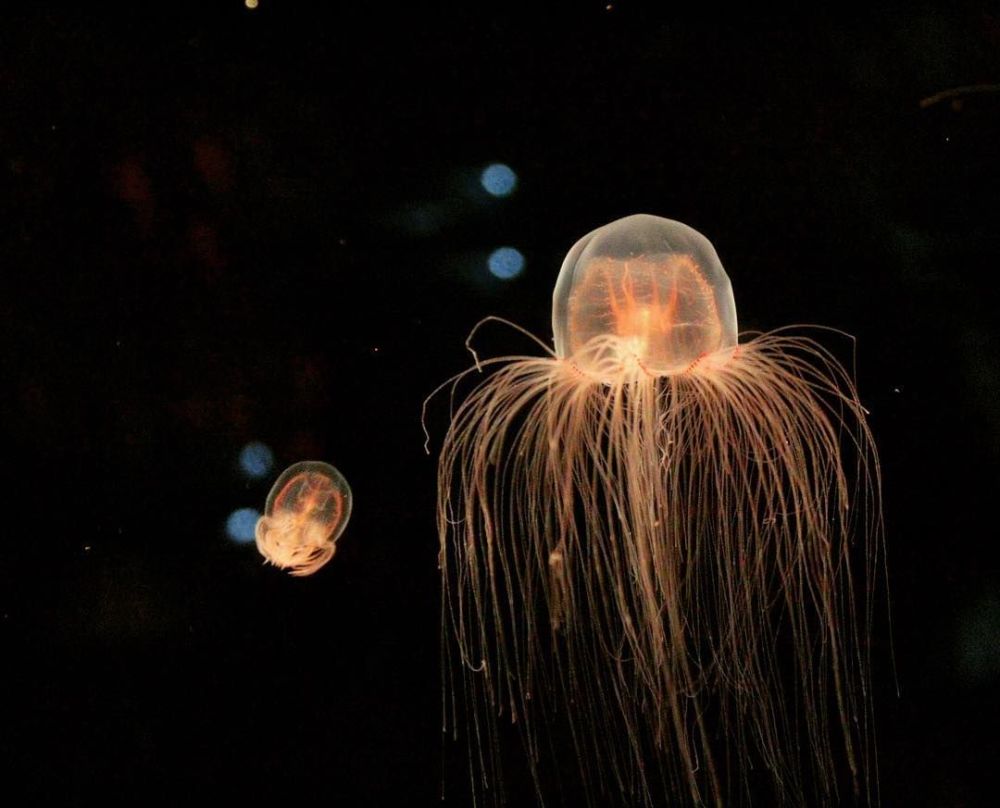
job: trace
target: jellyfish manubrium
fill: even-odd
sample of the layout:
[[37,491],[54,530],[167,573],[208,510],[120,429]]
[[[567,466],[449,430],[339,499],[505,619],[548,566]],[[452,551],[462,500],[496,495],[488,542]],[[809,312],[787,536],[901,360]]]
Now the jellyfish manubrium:
[[[574,245],[563,263],[552,300],[555,350],[542,357],[510,356],[483,360],[451,381],[452,419],[441,450],[438,481],[445,729],[466,734],[474,793],[485,802],[504,802],[500,738],[504,724],[518,726],[539,796],[569,784],[592,805],[813,805],[876,802],[869,674],[874,569],[880,562],[882,531],[878,459],[851,374],[816,340],[784,331],[740,335],[730,282],[710,241],[683,223],[637,214],[596,229]],[[463,400],[459,387],[472,373],[478,379]]]
[[256,544],[265,561],[288,571],[293,576],[309,576],[324,566],[334,555],[336,544],[350,517],[352,502],[351,490],[341,473],[329,464],[317,461],[304,461],[293,464],[279,476],[268,495],[264,514],[257,522],[255,533]]

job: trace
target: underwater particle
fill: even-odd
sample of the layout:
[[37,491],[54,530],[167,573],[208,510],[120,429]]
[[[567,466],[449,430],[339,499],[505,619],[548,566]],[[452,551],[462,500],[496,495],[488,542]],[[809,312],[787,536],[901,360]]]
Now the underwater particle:
[[[499,726],[504,719],[519,727],[540,797],[547,771],[580,784],[590,804],[838,805],[852,787],[857,802],[877,803],[869,656],[873,588],[883,540],[878,457],[852,377],[829,351],[811,338],[778,331],[739,335],[732,285],[710,240],[681,222],[637,214],[598,228],[573,245],[562,266],[553,295],[554,350],[537,340],[546,355],[483,359],[445,384],[455,405],[438,465],[438,523],[442,597],[443,684],[446,728],[467,727],[471,782],[478,798],[503,800]],[[463,399],[457,387],[470,378],[473,387]],[[571,737],[569,748],[552,737]]]
[[256,524],[255,536],[258,549],[268,563],[289,571],[292,576],[308,576],[326,564],[334,555],[336,542],[349,520],[352,506],[352,494],[347,482],[337,469],[321,461],[304,461],[292,465],[280,475],[269,493],[264,514]]

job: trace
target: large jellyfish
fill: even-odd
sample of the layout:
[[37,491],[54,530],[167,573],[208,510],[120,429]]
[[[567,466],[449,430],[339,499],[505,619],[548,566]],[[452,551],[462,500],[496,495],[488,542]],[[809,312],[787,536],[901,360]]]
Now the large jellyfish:
[[[474,792],[487,803],[505,801],[500,762],[506,723],[518,725],[539,797],[552,788],[581,793],[590,804],[814,805],[877,802],[869,680],[872,585],[882,539],[878,459],[851,374],[816,340],[784,331],[739,336],[731,284],[710,241],[685,224],[649,215],[632,215],[595,230],[573,245],[561,268],[553,300],[554,348],[541,357],[510,356],[480,361],[450,382],[453,413],[438,464],[438,522],[443,595],[445,730],[465,731]],[[476,373],[476,382],[463,401],[460,384]]]
[[352,502],[351,489],[339,471],[328,464],[318,461],[302,461],[292,465],[279,476],[268,495],[264,514],[257,522],[255,532],[256,545],[266,561],[298,577],[311,575],[327,563],[334,555],[337,541],[350,517]]

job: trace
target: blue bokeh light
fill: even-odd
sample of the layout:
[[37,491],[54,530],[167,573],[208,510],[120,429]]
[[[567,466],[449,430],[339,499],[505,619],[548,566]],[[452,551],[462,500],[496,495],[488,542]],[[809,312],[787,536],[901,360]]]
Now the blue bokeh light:
[[226,533],[232,541],[239,544],[247,544],[254,541],[256,524],[261,514],[253,508],[241,508],[232,512],[227,519],[226,526]]
[[484,189],[493,196],[500,197],[506,197],[513,193],[517,184],[517,174],[508,166],[501,163],[495,163],[486,167],[481,173],[480,181]]
[[490,272],[499,279],[509,280],[518,276],[523,272],[525,260],[521,252],[512,247],[500,247],[490,254],[487,261]]
[[241,469],[249,478],[258,479],[265,477],[270,471],[273,466],[274,458],[271,449],[266,445],[260,442],[254,441],[245,445],[240,452],[239,463]]

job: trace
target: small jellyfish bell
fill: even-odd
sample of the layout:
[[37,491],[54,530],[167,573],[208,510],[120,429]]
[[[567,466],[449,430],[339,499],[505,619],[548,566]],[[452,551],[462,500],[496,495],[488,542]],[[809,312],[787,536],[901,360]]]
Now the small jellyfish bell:
[[[817,340],[785,331],[739,335],[732,287],[712,244],[692,228],[664,218],[636,214],[599,228],[577,242],[564,261],[553,295],[554,351],[536,339],[546,355],[476,359],[475,366],[451,380],[453,411],[438,465],[438,523],[443,599],[445,726],[456,733],[466,726],[473,788],[478,796],[503,803],[501,726],[517,724],[540,797],[554,781],[575,783],[589,804],[822,805],[876,801],[869,676],[872,587],[882,539],[878,459],[851,374]],[[458,387],[475,378],[463,398]]]
[[255,533],[256,544],[265,561],[288,571],[293,576],[309,576],[324,566],[334,555],[336,542],[349,520],[352,504],[351,490],[341,473],[329,464],[317,461],[304,461],[293,464],[279,476],[268,495],[264,514],[257,522]]

